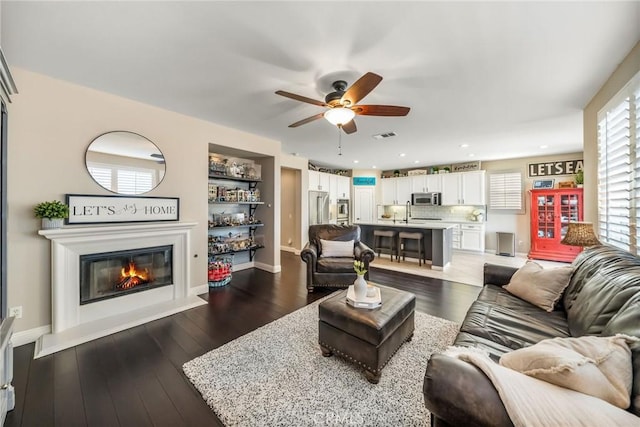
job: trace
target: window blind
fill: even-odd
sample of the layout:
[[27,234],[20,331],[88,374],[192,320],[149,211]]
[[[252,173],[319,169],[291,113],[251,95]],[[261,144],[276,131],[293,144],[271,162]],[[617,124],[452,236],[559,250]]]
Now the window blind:
[[509,172],[491,173],[489,176],[489,209],[498,210],[523,210],[523,195],[522,172],[518,171]]
[[640,205],[640,141],[637,136],[640,125],[640,117],[638,106],[640,102],[640,73],[598,114],[598,198],[599,234],[602,241],[614,246],[637,253],[640,236],[637,225],[640,220],[638,213]]

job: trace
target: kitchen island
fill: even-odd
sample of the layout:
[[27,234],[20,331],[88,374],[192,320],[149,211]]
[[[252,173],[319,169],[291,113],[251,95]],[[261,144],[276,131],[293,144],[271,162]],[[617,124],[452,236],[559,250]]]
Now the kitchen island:
[[[418,231],[423,233],[423,251],[426,260],[431,261],[431,268],[434,270],[442,270],[450,264],[452,255],[453,228],[456,226],[450,223],[444,223],[436,221],[417,221],[409,220],[408,223],[401,221],[389,221],[367,222],[357,222],[361,229],[361,241],[373,249],[375,247],[374,236],[373,234],[374,230],[392,230],[398,233],[402,231]],[[416,244],[410,241],[406,244]],[[416,249],[415,247],[407,249]]]

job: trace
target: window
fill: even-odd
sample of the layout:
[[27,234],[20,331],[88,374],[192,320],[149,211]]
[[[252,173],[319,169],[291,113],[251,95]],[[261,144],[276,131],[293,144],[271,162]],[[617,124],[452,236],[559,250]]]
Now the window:
[[489,209],[496,210],[515,210],[524,213],[522,174],[521,170],[508,172],[491,173],[489,176]]
[[103,187],[112,191],[122,194],[140,194],[145,193],[153,189],[156,184],[156,171],[151,169],[137,168],[126,168],[122,166],[96,163],[91,163],[88,167],[90,173],[94,180]]
[[638,226],[640,222],[640,72],[598,113],[598,207],[599,235],[602,242],[639,254],[640,235]]

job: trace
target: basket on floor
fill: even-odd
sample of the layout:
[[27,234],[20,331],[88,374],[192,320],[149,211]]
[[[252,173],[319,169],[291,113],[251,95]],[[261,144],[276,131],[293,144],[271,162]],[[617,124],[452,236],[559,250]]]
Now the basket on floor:
[[215,257],[210,257],[208,267],[208,284],[210,288],[226,286],[231,281],[232,275],[232,264],[233,259],[232,256],[217,256]]

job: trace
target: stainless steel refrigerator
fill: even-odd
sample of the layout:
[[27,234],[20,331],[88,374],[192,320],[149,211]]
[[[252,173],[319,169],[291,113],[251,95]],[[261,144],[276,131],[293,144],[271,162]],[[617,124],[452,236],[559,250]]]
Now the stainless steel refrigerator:
[[329,197],[328,192],[314,191],[309,191],[308,198],[309,196],[309,225],[325,224],[329,224]]

